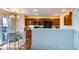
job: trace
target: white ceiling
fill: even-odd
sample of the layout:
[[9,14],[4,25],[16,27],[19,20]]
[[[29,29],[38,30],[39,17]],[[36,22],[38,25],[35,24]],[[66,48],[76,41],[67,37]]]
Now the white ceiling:
[[[58,14],[61,15],[61,14],[65,14],[71,10],[72,9],[65,9],[64,13],[62,10],[65,8],[61,9],[63,8],[27,8],[29,9],[24,9],[25,13],[25,15],[34,16],[35,14],[39,14],[39,16],[50,16]],[[36,10],[35,9],[39,11],[35,12],[32,10]]]
[[[59,16],[63,14],[65,14],[71,11],[73,9],[69,8],[4,8],[2,9],[11,13],[21,14],[29,16],[35,16],[36,13],[38,16],[54,16],[59,15]],[[61,11],[64,9],[65,9],[65,11]],[[36,10],[38,11],[33,11]]]

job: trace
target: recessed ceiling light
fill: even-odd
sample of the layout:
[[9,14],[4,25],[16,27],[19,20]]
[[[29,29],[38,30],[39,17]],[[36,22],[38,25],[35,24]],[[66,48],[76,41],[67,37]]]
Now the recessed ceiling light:
[[62,9],[63,13],[65,10],[66,9]]
[[34,14],[37,16],[40,14],[36,13]]
[[32,11],[36,12],[39,10],[35,9]]
[[58,16],[60,14],[55,14],[53,15]]

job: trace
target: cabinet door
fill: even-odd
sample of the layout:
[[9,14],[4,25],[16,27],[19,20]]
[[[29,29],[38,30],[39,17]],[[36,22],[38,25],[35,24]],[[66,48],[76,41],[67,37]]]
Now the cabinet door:
[[72,15],[70,15],[73,13],[70,13],[70,14],[65,16],[64,19],[64,25],[72,25]]
[[56,26],[54,27],[59,28],[60,24],[60,19],[59,18],[57,19],[53,19],[52,23],[53,21],[53,26]]
[[32,31],[30,30],[26,30],[25,34],[26,32],[26,37],[24,47],[24,49],[26,49],[30,50],[31,49],[31,45],[32,37]]

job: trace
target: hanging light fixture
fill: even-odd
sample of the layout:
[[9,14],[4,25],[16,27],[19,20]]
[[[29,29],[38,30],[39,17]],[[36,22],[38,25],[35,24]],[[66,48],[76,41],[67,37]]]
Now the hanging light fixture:
[[15,15],[11,15],[8,17],[15,19]]
[[17,18],[20,18],[19,14],[18,16],[17,14]]

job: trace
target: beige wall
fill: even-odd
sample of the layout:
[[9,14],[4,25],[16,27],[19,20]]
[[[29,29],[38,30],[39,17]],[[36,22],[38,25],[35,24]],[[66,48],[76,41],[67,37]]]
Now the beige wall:
[[16,19],[10,18],[8,19],[9,25],[9,32],[15,33],[16,31]]
[[9,32],[12,33],[18,32],[23,34],[24,37],[24,32],[25,22],[24,24],[25,20],[24,22],[24,16],[23,15],[19,15],[19,17],[15,19],[16,18],[10,18],[8,19],[9,25]]
[[17,17],[16,22],[16,32],[22,33],[23,35],[23,39],[25,37],[24,34],[25,23],[24,16],[23,15],[19,15],[19,17]]

